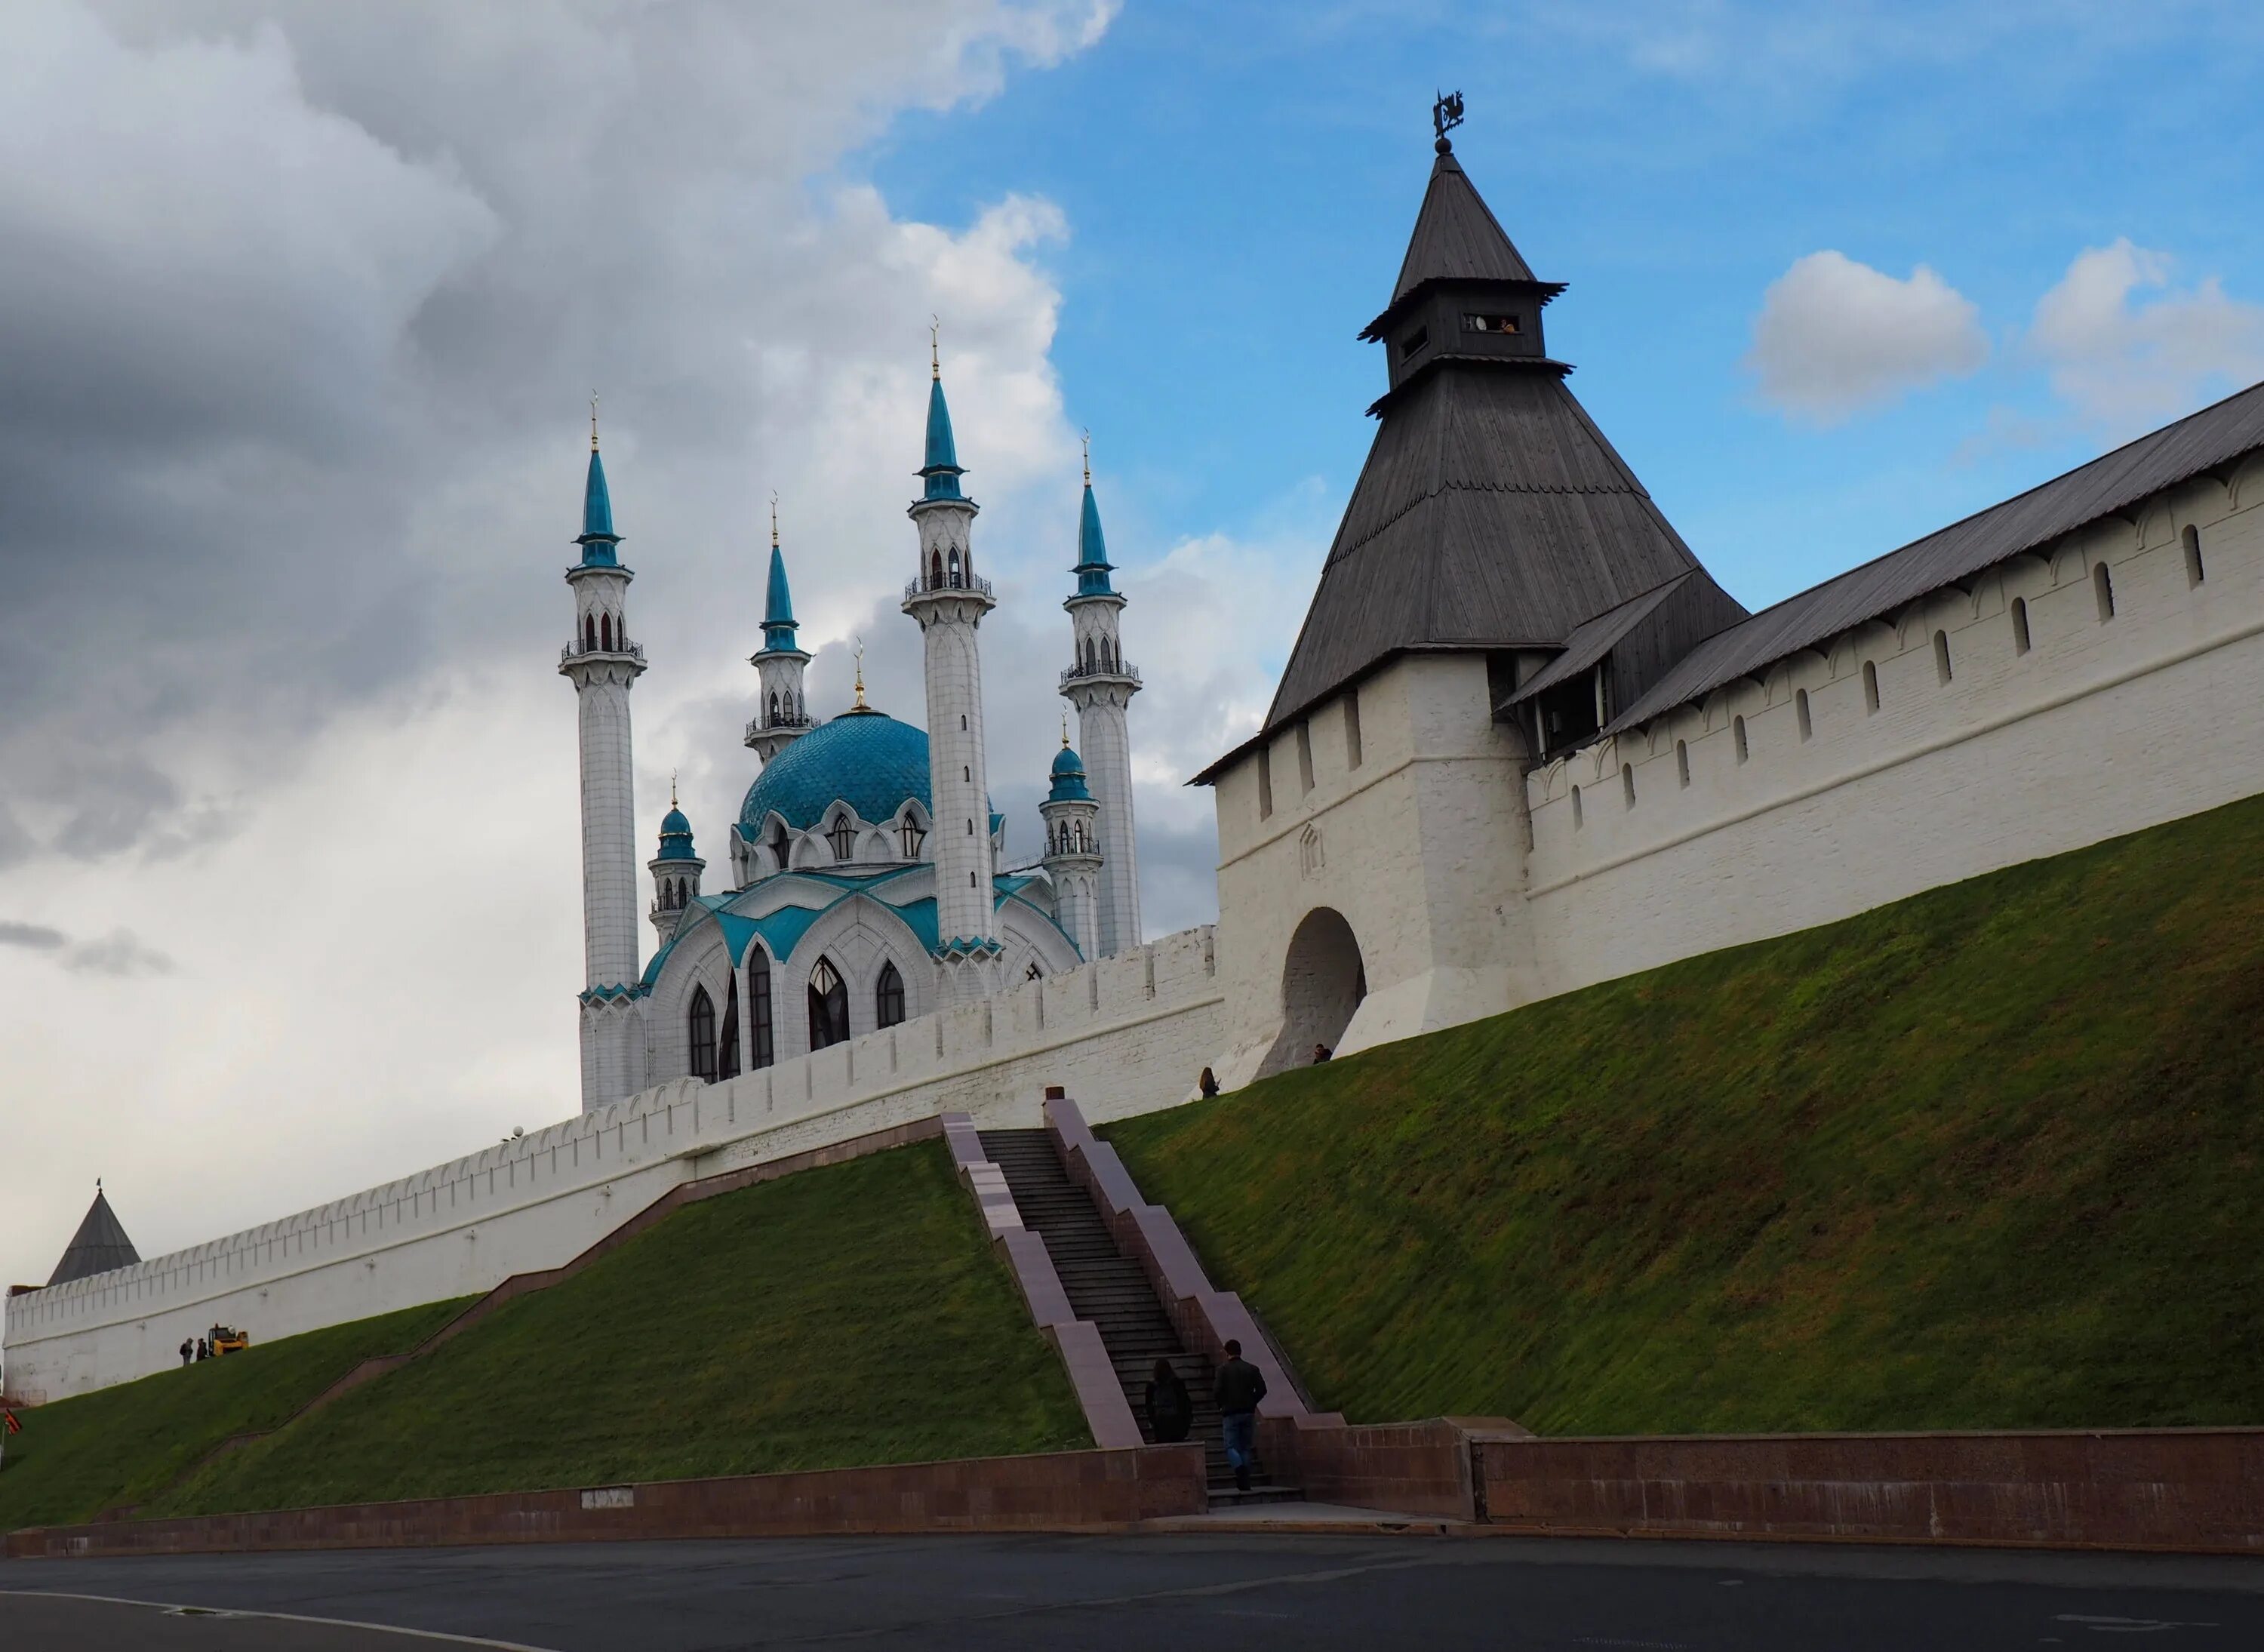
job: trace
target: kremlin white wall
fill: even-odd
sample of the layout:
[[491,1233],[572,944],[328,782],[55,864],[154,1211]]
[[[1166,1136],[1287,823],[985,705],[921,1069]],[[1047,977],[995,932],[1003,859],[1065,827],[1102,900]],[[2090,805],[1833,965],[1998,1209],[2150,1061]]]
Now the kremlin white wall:
[[173,1366],[179,1344],[219,1322],[247,1329],[258,1343],[441,1299],[484,1292],[513,1273],[558,1266],[680,1182],[804,1151],[948,1110],[967,1110],[983,1126],[1036,1126],[1045,1085],[1065,1084],[1095,1121],[1150,1111],[1186,1099],[1217,1045],[1221,1025],[1211,929],[1205,927],[713,1085],[679,1080],[452,1163],[288,1218],[125,1269],[7,1301],[4,1391],[28,1402],[54,1401]]
[[[1978,578],[1970,591],[1938,591],[1897,618],[1835,641],[1828,656],[1809,652],[1638,732],[1579,750],[1527,776],[1533,845],[1527,893],[1539,992],[1550,995],[1694,954],[1815,925],[1982,873],[2073,849],[2264,792],[2264,464],[2253,460],[2227,485],[2205,478],[2152,499],[2136,518],[2101,522]],[[2114,612],[2102,619],[2096,568],[2106,566]],[[2194,580],[2185,530],[2197,537],[2202,578]],[[2028,646],[2017,641],[2014,603],[2024,605]],[[1870,710],[1865,663],[1876,670],[1878,704]],[[1936,633],[1948,648],[1949,675],[1943,680]]]

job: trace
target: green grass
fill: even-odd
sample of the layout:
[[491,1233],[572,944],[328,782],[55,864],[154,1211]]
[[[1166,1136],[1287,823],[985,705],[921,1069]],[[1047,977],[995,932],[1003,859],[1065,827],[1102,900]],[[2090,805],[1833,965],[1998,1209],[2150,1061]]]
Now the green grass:
[[294,1411],[366,1358],[410,1350],[462,1308],[461,1301],[435,1303],[254,1345],[243,1351],[19,1412],[24,1431],[8,1440],[0,1479],[0,1530],[88,1521],[103,1510],[147,1500],[222,1440],[238,1433],[277,1428]]
[[1081,1413],[1056,1355],[1034,1329],[937,1141],[808,1171],[686,1207],[560,1286],[519,1299],[427,1356],[218,1463],[151,1506],[149,1513],[192,1513],[1045,1451],[1090,1445]]
[[1359,1420],[1506,1414],[1546,1433],[2264,1424],[2264,798],[2069,855],[2022,866],[1812,931],[1694,960],[1268,1081],[1217,1101],[1120,1123],[1108,1131],[1147,1196],[1171,1206],[1223,1287],[1241,1291],[1281,1337],[1317,1401]]

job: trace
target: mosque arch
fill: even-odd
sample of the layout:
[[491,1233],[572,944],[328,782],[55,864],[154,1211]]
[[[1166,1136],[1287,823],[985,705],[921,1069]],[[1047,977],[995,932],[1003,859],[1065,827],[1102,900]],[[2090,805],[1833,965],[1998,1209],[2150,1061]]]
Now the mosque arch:
[[884,1028],[899,1025],[906,1019],[906,996],[903,979],[893,959],[883,961],[874,989],[875,1026]]
[[930,576],[929,583],[931,589],[941,589],[944,584],[944,570],[942,555],[940,550],[931,552]]
[[836,861],[845,862],[854,858],[856,829],[851,812],[844,808],[838,810],[826,835]]
[[715,1076],[716,1047],[716,1025],[713,1001],[704,984],[694,988],[686,1013],[690,1076],[712,1083]]
[[726,1007],[719,1036],[715,1076],[719,1081],[737,1077],[742,1069],[740,1044],[741,1026],[737,974],[735,968],[727,974]]
[[1292,936],[1285,954],[1281,987],[1282,1027],[1259,1072],[1259,1077],[1312,1061],[1317,1047],[1333,1052],[1368,991],[1361,947],[1348,921],[1335,909],[1319,906],[1308,912]]
[[599,632],[601,650],[610,652],[613,648],[613,629],[610,612],[600,615]]
[[773,1065],[776,1058],[776,1033],[773,1008],[773,988],[771,960],[766,949],[758,943],[750,949],[745,966],[748,982],[749,1023],[749,1070],[756,1070]]
[[585,651],[595,651],[598,646],[597,622],[594,615],[585,614],[584,631]]
[[809,1047],[813,1051],[847,1040],[850,1034],[847,985],[829,957],[821,956],[812,969],[807,990],[809,1026]]

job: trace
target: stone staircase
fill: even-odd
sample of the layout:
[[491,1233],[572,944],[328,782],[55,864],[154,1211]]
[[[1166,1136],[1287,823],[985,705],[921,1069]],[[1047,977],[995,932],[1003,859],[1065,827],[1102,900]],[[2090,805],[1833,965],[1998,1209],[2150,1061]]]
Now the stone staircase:
[[1194,1416],[1190,1438],[1204,1445],[1211,1502],[1215,1507],[1302,1500],[1295,1489],[1266,1483],[1261,1460],[1248,1492],[1237,1490],[1224,1453],[1221,1418],[1212,1397],[1213,1369],[1208,1358],[1186,1351],[1141,1265],[1119,1250],[1091,1196],[1067,1176],[1049,1132],[1044,1129],[984,1130],[979,1135],[984,1155],[1002,1170],[1025,1227],[1041,1238],[1076,1315],[1096,1324],[1143,1438],[1153,1440],[1144,1406],[1145,1388],[1157,1359],[1167,1359],[1189,1389]]

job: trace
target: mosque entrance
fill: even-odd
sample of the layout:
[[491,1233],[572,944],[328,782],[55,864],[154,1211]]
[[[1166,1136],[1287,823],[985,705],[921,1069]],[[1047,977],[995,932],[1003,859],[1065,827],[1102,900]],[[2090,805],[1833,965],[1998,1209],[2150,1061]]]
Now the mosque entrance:
[[1281,1032],[1259,1069],[1259,1076],[1311,1062],[1317,1047],[1333,1051],[1366,994],[1365,971],[1358,943],[1349,923],[1334,909],[1317,908],[1305,917],[1292,937],[1285,959],[1282,990],[1284,1020]]

